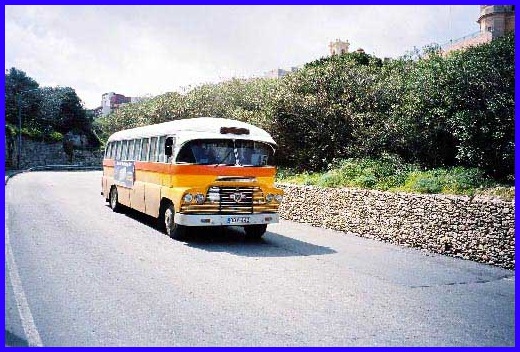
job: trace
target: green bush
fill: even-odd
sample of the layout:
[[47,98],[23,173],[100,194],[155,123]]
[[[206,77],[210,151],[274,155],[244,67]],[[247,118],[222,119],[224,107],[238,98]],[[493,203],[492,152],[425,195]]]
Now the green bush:
[[18,132],[17,133],[17,128],[16,128],[12,125],[8,123],[7,123],[5,127],[6,129],[6,135],[11,136],[16,136]]
[[[42,132],[39,128],[31,127],[24,127],[21,131],[22,135],[26,138],[33,139],[38,141],[53,142],[53,143],[57,142],[61,142],[63,139],[63,134],[56,131],[50,131]],[[6,135],[14,136],[18,136],[18,128],[10,124],[6,124]]]
[[43,133],[39,129],[33,128],[22,128],[21,130],[22,136],[25,136],[31,139],[40,139],[43,137]]
[[442,188],[441,180],[431,172],[421,172],[417,171],[411,173],[406,180],[404,185],[399,189],[406,191],[416,193],[441,193],[443,186]]
[[61,142],[63,139],[63,134],[59,133],[60,132],[53,131],[48,135],[48,139],[52,142]]
[[398,158],[385,156],[382,160],[366,159],[357,159],[337,160],[329,166],[329,171],[322,173],[298,173],[289,169],[282,169],[278,176],[278,181],[307,185],[315,185],[321,187],[352,187],[373,189],[385,191],[397,191],[432,194],[439,193],[473,195],[479,190],[497,185],[486,176],[483,170],[476,168],[465,168],[461,167],[449,168],[441,168],[429,170],[420,170],[417,165],[404,163]]
[[475,168],[470,168],[456,167],[448,169],[437,169],[426,171],[416,171],[409,174],[403,186],[398,189],[405,191],[421,193],[438,193],[459,194],[474,195],[477,188],[493,187],[492,181],[486,177],[482,170]]
[[399,157],[394,155],[385,154],[379,159],[348,159],[336,162],[330,166],[341,176],[336,177],[340,180],[341,185],[345,185],[357,187],[370,188],[382,190],[386,190],[401,186],[404,182],[409,172],[417,167],[413,165],[404,163]]
[[328,172],[321,175],[318,179],[316,185],[320,186],[321,187],[339,187],[344,186],[344,180],[342,176],[339,172],[335,172],[331,171],[333,172]]
[[493,184],[490,179],[486,177],[482,169],[474,168],[470,168],[456,167],[445,171],[444,178],[443,193],[452,193],[473,195],[475,193],[475,189],[480,188],[485,188],[493,186]]
[[368,175],[363,175],[359,177],[354,180],[354,184],[361,186],[359,187],[368,188],[375,188],[378,182],[375,176],[370,174]]

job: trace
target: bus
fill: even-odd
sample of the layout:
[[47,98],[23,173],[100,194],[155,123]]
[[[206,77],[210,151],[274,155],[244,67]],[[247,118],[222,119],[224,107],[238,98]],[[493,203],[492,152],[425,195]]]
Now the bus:
[[195,227],[218,226],[242,226],[248,239],[258,239],[262,237],[269,224],[279,222],[278,210],[283,198],[283,191],[274,185],[276,170],[273,159],[277,144],[265,130],[244,122],[224,118],[200,117],[178,120],[119,131],[111,135],[107,142],[103,161],[102,194],[112,210],[118,213],[123,205],[158,219],[158,224],[167,235],[176,240],[184,238],[188,230]]

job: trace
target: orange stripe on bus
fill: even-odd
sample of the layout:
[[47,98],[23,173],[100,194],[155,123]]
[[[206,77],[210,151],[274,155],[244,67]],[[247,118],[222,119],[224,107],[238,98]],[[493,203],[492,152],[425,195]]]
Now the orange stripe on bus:
[[113,167],[114,165],[114,160],[112,159],[103,159],[103,166]]
[[256,176],[260,177],[275,176],[275,167],[241,167],[219,166],[215,167],[210,165],[171,165],[172,169],[172,173],[177,174],[204,175],[227,176]]
[[[241,167],[205,165],[178,165],[153,162],[135,161],[135,169],[141,171],[150,171],[160,173],[182,175],[203,175],[226,176],[245,176],[268,177],[275,176],[275,167]],[[104,159],[103,166],[114,166],[114,160],[108,159]]]
[[135,161],[134,166],[135,164],[135,170],[138,171],[150,171],[160,173],[170,174],[172,172],[171,170],[172,164],[167,164],[163,163],[153,162]]

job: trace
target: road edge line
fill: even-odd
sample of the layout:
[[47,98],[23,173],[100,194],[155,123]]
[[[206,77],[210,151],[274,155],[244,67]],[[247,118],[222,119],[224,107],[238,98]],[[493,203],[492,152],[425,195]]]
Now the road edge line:
[[21,279],[18,272],[18,268],[15,261],[14,256],[10,242],[10,239],[8,229],[8,216],[7,203],[5,209],[5,255],[7,266],[9,276],[13,290],[16,303],[25,335],[29,346],[34,347],[44,347],[40,336],[38,332],[29,306],[27,298],[23,289]]
[[13,177],[19,174],[27,172],[44,171],[67,171],[65,170],[74,171],[78,171],[85,170],[102,171],[104,167],[100,166],[94,166],[72,165],[47,165],[45,166],[38,166],[20,170],[15,170],[11,175],[5,175],[5,185],[7,185],[8,181]]

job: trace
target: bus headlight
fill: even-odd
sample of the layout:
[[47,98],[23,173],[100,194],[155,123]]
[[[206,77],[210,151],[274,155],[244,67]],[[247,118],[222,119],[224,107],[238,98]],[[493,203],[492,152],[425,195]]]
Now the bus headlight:
[[197,204],[203,204],[205,199],[204,195],[199,193],[195,195],[195,200]]
[[274,200],[274,195],[269,193],[270,194],[267,194],[265,198],[267,202],[272,202],[273,198]]
[[283,198],[284,197],[280,194],[278,194],[274,196],[275,201],[279,203],[281,203]]
[[189,193],[185,195],[184,194],[183,201],[186,203],[191,203],[193,199],[193,195]]

